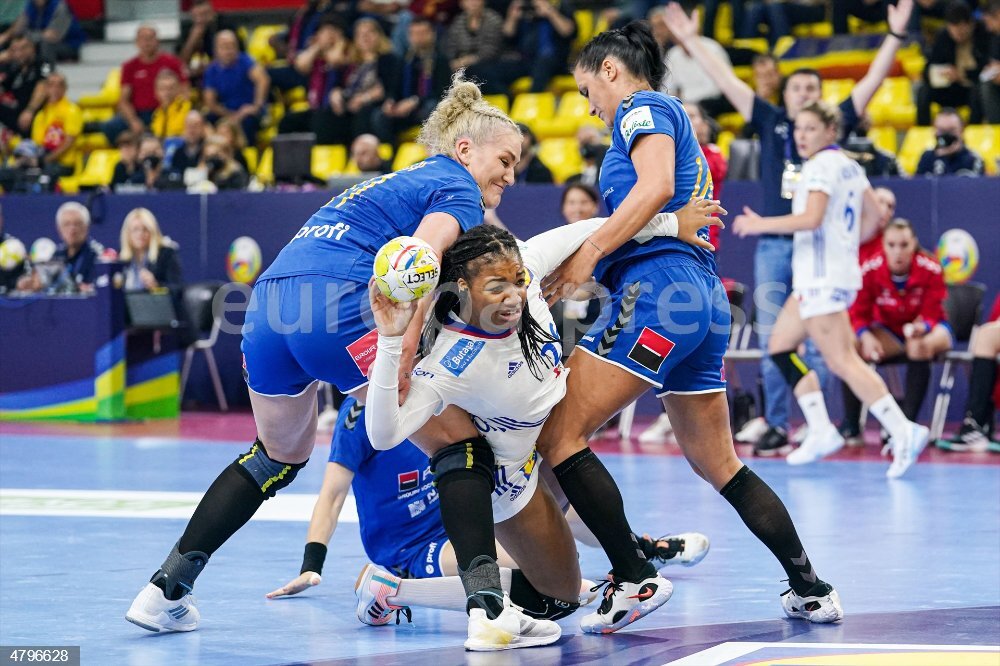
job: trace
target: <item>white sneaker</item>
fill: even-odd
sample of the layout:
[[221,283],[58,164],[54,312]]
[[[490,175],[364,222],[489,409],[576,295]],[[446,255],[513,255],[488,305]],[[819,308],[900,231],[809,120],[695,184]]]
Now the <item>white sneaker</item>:
[[845,441],[836,428],[832,426],[820,432],[810,432],[800,446],[785,457],[789,465],[801,465],[811,463],[835,452],[844,446]]
[[787,617],[803,619],[816,623],[831,623],[842,619],[844,615],[838,593],[832,587],[825,583],[820,583],[823,587],[817,591],[816,586],[810,592],[816,591],[816,595],[799,596],[791,588],[781,595],[781,602]]
[[561,636],[561,628],[554,621],[532,618],[525,614],[522,609],[512,603],[505,592],[503,599],[504,610],[493,620],[489,619],[484,608],[473,608],[469,614],[468,638],[464,645],[468,651],[494,651],[548,645],[558,640]]
[[668,415],[664,412],[639,436],[639,442],[646,443],[650,443],[662,441],[673,431]]
[[600,595],[596,588],[598,587],[597,583],[594,581],[582,578],[579,599],[579,604],[581,607],[586,606],[594,602]]
[[[708,536],[698,533],[682,533],[661,537],[655,541],[656,548],[650,560],[654,565],[659,567],[661,571],[670,565],[679,565],[690,567],[699,563],[707,554],[710,547]],[[665,548],[658,545],[662,542],[666,542]]]
[[804,442],[807,438],[809,433],[809,428],[807,424],[803,424],[793,432],[790,436],[790,440],[796,444],[800,444]]
[[397,593],[401,579],[394,575],[374,565],[369,562],[362,570],[356,582],[355,591],[358,601],[356,608],[356,615],[360,622],[373,626],[379,626],[387,624],[395,612],[398,625],[399,617],[397,612],[401,612],[410,620],[410,608],[391,604],[387,602],[387,598]]
[[581,621],[581,628],[585,633],[605,634],[614,632],[632,623],[653,611],[668,601],[672,594],[672,583],[659,575],[648,578],[636,583],[616,580],[610,573],[605,580],[596,587],[606,586],[604,590],[604,598],[598,610],[584,617]]
[[902,442],[893,437],[883,450],[890,450],[893,456],[893,460],[886,474],[887,478],[894,479],[901,477],[915,462],[927,444],[929,437],[929,428],[915,423],[910,423],[910,428],[906,438]]
[[190,593],[175,601],[168,600],[161,589],[148,582],[132,603],[125,617],[127,621],[152,632],[166,632],[175,631],[188,632],[196,629],[200,619],[200,614],[196,606],[196,599]]
[[768,429],[768,425],[764,417],[757,417],[747,422],[735,436],[735,441],[743,443],[756,443],[764,434]]

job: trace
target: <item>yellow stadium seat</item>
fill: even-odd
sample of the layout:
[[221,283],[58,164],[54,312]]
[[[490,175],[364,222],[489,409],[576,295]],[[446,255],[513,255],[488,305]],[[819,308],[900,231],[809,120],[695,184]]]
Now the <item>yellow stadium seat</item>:
[[884,34],[888,31],[888,25],[886,22],[868,23],[854,16],[848,15],[848,29],[851,34],[867,34],[869,33]]
[[121,89],[121,71],[118,67],[110,69],[104,82],[101,91],[95,94],[81,96],[76,103],[82,108],[93,107],[114,107],[119,101]]
[[119,152],[115,149],[99,149],[91,152],[78,179],[78,187],[105,187],[110,185],[116,165],[120,160]]
[[855,83],[852,79],[824,79],[822,82],[822,97],[824,101],[837,106],[850,96]]
[[306,90],[303,86],[298,86],[287,91],[284,95],[284,104],[287,110],[291,112],[300,111],[305,111],[310,109]]
[[[387,162],[391,160],[393,156],[393,147],[391,144],[383,143],[379,145],[378,152],[379,156],[382,160]],[[344,170],[344,174],[349,175],[353,175],[360,174],[361,172],[353,158],[348,160]]]
[[569,92],[578,92],[578,88],[575,80],[572,75],[558,75],[551,80],[548,86],[547,90],[557,95],[560,95]]
[[243,149],[242,153],[247,163],[249,173],[252,174],[256,173],[259,160],[259,153],[257,147],[248,147]]
[[868,111],[874,126],[890,126],[899,129],[905,129],[910,127],[915,123],[916,113],[911,82],[905,77],[892,77],[886,79],[875,93],[868,107]]
[[538,148],[538,157],[550,170],[556,183],[562,184],[569,177],[581,172],[583,164],[577,141],[573,138],[553,138],[540,141]]
[[317,145],[312,147],[311,158],[311,174],[321,180],[325,181],[334,174],[343,173],[347,159],[347,151],[344,145]]
[[272,36],[284,30],[286,26],[279,24],[275,25],[265,25],[257,26],[252,32],[247,45],[247,53],[256,61],[262,65],[266,65],[276,60],[276,54],[269,41]]
[[106,137],[103,133],[88,133],[79,136],[75,146],[85,153],[88,153],[95,150],[112,148]]
[[509,99],[507,95],[499,94],[493,95],[484,95],[484,100],[489,103],[498,108],[506,114],[509,112],[510,104]]
[[[714,34],[716,41],[725,46],[729,46],[735,41],[734,36],[732,14],[732,9],[730,3],[720,3],[716,15],[714,30]],[[704,20],[705,13],[700,11],[700,17]],[[705,29],[702,29],[701,33],[705,33]]]
[[411,165],[421,161],[427,157],[426,149],[420,144],[410,142],[406,142],[399,146],[392,164],[392,170],[397,171]]
[[518,122],[524,123],[531,126],[534,121],[541,119],[551,119],[555,113],[555,95],[551,93],[523,93],[515,96],[510,114],[511,118]]
[[742,116],[738,113],[724,113],[719,115],[716,119],[722,129],[736,133],[742,130],[745,122]]
[[896,154],[897,148],[897,138],[896,129],[892,127],[872,127],[867,133],[867,137],[872,140],[873,144],[877,147],[890,153]]
[[793,35],[800,38],[828,38],[833,36],[833,28],[832,23],[826,21],[821,22],[795,25],[792,29]]
[[532,81],[531,77],[524,76],[517,79],[511,84],[510,89],[511,94],[518,95],[522,93],[526,93],[530,90]]
[[589,116],[589,101],[576,91],[564,93],[561,97],[554,117],[549,119],[537,119],[532,124],[532,128],[539,139],[573,136],[579,127]]
[[721,131],[718,135],[716,144],[719,148],[723,156],[728,160],[729,158],[729,147],[735,136],[733,132],[729,131]]
[[974,125],[964,128],[964,140],[968,148],[974,151],[982,157],[988,174],[993,175],[997,174],[997,159],[1000,155],[1000,125]]
[[255,174],[260,182],[265,185],[269,185],[274,183],[273,161],[273,149],[269,147],[262,152]]
[[933,127],[911,127],[907,132],[898,154],[898,161],[905,172],[912,175],[915,171],[920,158],[923,153],[935,145],[935,131]]
[[594,12],[590,10],[574,10],[574,17],[577,27],[577,34],[573,41],[572,48],[574,52],[580,50],[594,35],[595,19]]
[[84,123],[93,122],[104,122],[111,119],[114,115],[115,112],[113,107],[81,107],[82,115],[82,119]]
[[[734,39],[732,44],[733,48],[750,50],[760,54],[768,54],[770,51],[769,44],[765,38],[742,38],[738,39]],[[721,5],[720,7],[720,14],[721,12]]]

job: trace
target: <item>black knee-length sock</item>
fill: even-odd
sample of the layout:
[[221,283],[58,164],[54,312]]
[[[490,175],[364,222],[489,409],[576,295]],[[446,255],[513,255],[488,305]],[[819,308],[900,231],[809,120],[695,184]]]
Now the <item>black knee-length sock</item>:
[[924,360],[910,360],[907,364],[905,387],[905,394],[901,406],[902,411],[908,420],[915,422],[926,396],[931,378],[931,362]]
[[993,408],[992,396],[997,375],[997,362],[992,358],[981,358],[977,357],[973,359],[970,380],[967,415],[971,417],[981,426],[985,427],[989,425]]

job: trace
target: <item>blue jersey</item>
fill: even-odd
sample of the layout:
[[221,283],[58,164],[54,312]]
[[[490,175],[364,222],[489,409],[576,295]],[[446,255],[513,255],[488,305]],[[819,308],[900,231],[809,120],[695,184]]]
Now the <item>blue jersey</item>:
[[307,221],[259,279],[315,274],[350,280],[366,284],[371,276],[375,254],[381,246],[393,238],[413,234],[424,217],[433,212],[447,213],[456,219],[463,232],[482,223],[484,211],[480,189],[469,172],[452,158],[436,155],[402,170],[373,178],[358,184],[333,198]]
[[[600,186],[607,209],[613,213],[624,200],[636,183],[637,175],[629,155],[635,142],[641,135],[659,133],[672,137],[675,145],[675,182],[674,195],[660,212],[672,212],[681,208],[693,197],[712,197],[712,176],[688,118],[679,99],[656,92],[640,91],[624,99],[616,112],[611,145],[603,160],[600,175]],[[674,238],[657,237],[643,244],[630,240],[598,263],[595,269],[595,278],[606,283],[615,281],[615,276],[638,258],[672,252],[683,253],[715,272],[716,266],[713,253]],[[708,227],[699,230],[699,235],[708,240]]]
[[361,538],[366,553],[373,562],[387,568],[395,568],[407,559],[406,550],[425,548],[430,541],[442,541],[445,537],[428,457],[407,440],[389,451],[376,451],[371,445],[365,429],[364,417],[354,398],[346,398],[340,410],[328,461],[337,463],[354,472],[352,487],[357,506]]

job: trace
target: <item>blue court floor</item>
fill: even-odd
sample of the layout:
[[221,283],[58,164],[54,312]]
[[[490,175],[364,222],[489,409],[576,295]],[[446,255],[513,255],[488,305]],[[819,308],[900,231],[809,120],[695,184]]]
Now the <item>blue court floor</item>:
[[[654,534],[700,530],[712,539],[711,553],[697,567],[666,569],[676,588],[668,605],[622,632],[609,636],[581,636],[577,616],[563,620],[564,637],[553,647],[481,655],[464,652],[465,615],[415,609],[412,625],[369,628],[355,620],[353,583],[365,560],[351,507],[333,537],[322,584],[293,599],[266,600],[263,595],[297,575],[312,502],[320,484],[327,452],[320,446],[294,485],[215,554],[195,589],[202,615],[201,629],[189,634],[152,635],[124,621],[125,610],[179,536],[199,494],[248,444],[159,437],[125,437],[0,433],[0,645],[82,645],[83,663],[152,666],[160,664],[239,665],[314,664],[664,664],[835,663],[811,660],[839,654],[837,664],[1000,664],[1000,465],[921,462],[902,481],[885,480],[886,461],[837,461],[793,469],[781,461],[747,460],[786,502],[819,575],[838,588],[848,617],[838,625],[816,626],[783,618],[779,602],[783,573],[769,553],[746,530],[731,507],[674,455],[600,454],[622,488],[633,529]],[[609,567],[603,552],[580,546],[584,577],[599,578]]]

